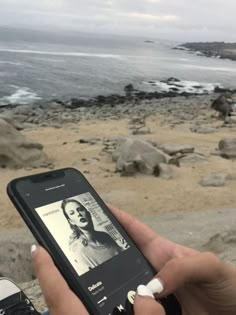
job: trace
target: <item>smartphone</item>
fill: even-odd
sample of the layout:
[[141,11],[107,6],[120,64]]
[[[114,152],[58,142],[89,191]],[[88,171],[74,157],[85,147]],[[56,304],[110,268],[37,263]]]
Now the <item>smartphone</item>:
[[[81,300],[91,315],[132,314],[136,288],[141,284],[147,284],[154,276],[156,272],[131,239],[93,188],[81,173],[73,168],[67,168],[15,179],[8,184],[7,191],[11,200],[38,242],[47,250],[71,289]],[[167,315],[181,315],[181,307],[173,294],[160,301],[165,309]]]

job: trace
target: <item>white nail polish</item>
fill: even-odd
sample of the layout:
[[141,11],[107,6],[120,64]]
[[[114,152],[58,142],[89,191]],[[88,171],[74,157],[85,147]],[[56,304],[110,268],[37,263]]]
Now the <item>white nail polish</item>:
[[32,245],[31,248],[31,254],[32,254],[37,250],[37,246],[36,245]]
[[138,295],[142,296],[146,296],[154,298],[154,297],[151,291],[144,285],[139,285],[137,289],[137,291]]
[[163,292],[164,290],[164,288],[162,282],[157,278],[156,278],[152,280],[147,284],[147,288],[154,294],[157,293],[159,294]]

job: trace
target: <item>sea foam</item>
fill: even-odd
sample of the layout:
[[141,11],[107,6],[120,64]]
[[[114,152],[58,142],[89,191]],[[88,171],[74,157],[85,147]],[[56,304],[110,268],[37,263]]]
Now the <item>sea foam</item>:
[[61,56],[80,57],[85,57],[102,58],[106,58],[121,59],[123,58],[119,55],[113,54],[100,54],[94,53],[74,52],[60,52],[48,51],[32,50],[28,50],[10,49],[6,49],[0,48],[0,52],[5,52],[23,54],[33,54],[44,55]]
[[18,88],[12,95],[3,97],[0,101],[0,103],[5,104],[7,103],[12,104],[28,104],[41,99],[36,93],[31,91],[29,88],[25,87],[23,88]]
[[154,87],[160,92],[164,92],[175,91],[176,93],[180,93],[184,92],[196,94],[212,93],[214,90],[216,86],[221,87],[223,86],[219,83],[211,83],[192,81],[182,80],[180,81],[156,81],[142,82],[146,85],[148,85]]

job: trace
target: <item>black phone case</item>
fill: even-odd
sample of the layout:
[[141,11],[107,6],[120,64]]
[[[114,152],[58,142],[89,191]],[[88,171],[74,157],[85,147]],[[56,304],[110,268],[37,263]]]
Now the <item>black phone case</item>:
[[[80,299],[88,311],[92,315],[101,315],[97,311],[94,305],[88,301],[88,297],[84,295],[84,291],[80,288],[78,283],[71,275],[68,271],[62,268],[63,264],[58,258],[54,258],[57,256],[54,250],[49,247],[47,243],[31,220],[24,209],[22,205],[16,197],[12,183],[13,184],[16,180],[13,180],[8,184],[7,189],[7,193],[10,199],[19,213],[29,229],[39,244],[44,248],[45,248],[52,258],[56,266],[64,278],[71,289]],[[23,177],[17,180],[28,178],[31,176]]]
[[[76,279],[73,275],[72,267],[70,268],[61,267],[65,265],[65,261],[61,257],[66,255],[61,256],[59,252],[52,247],[48,245],[50,243],[50,239],[49,235],[42,236],[40,232],[40,223],[36,221],[36,225],[32,220],[29,215],[30,211],[26,212],[25,208],[31,209],[25,204],[22,198],[15,193],[15,183],[22,180],[43,175],[49,175],[56,171],[49,171],[49,172],[28,176],[23,177],[15,179],[10,182],[7,187],[7,194],[24,221],[30,230],[37,241],[41,246],[45,248],[52,258],[55,264],[65,279],[71,289],[80,299],[85,306],[88,311],[90,315],[100,315],[97,310],[88,296],[84,294],[84,291]],[[181,315],[182,313],[181,308],[179,303],[174,295],[169,295],[168,297],[162,300],[162,304],[164,307],[167,315]],[[106,208],[105,204],[95,190],[96,197],[100,199]],[[149,263],[150,268],[153,272],[153,276],[157,273]],[[76,170],[85,181],[88,182],[84,176],[77,170]],[[116,225],[120,225],[120,224],[115,217]],[[58,171],[65,171],[70,168],[66,168]]]

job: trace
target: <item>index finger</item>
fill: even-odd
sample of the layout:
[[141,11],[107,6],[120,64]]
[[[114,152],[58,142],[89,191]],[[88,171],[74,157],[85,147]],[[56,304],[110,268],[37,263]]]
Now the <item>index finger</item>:
[[79,315],[89,315],[82,303],[76,295],[71,291],[66,282],[54,264],[53,260],[51,258],[44,248],[37,246],[35,251],[32,254],[33,262],[36,274],[38,278],[41,289],[44,296],[47,304],[49,308],[51,315],[64,315],[68,314],[68,309],[70,309],[70,315],[77,315],[79,311]]

